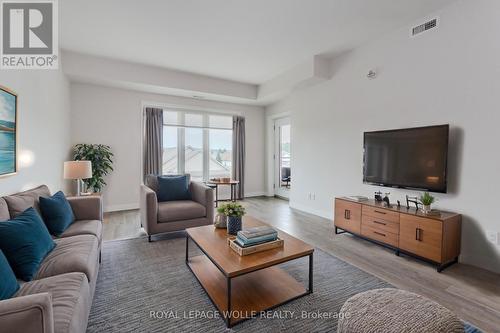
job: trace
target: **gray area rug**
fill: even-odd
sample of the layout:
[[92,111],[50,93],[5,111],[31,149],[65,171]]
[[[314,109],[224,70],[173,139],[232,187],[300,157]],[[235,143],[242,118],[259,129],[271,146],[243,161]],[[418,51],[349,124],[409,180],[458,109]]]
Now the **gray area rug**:
[[[281,332],[335,332],[337,325],[337,314],[344,302],[350,297],[360,292],[378,288],[391,287],[389,284],[316,248],[314,256],[314,293],[286,304],[266,314],[267,318],[257,317],[241,323],[227,330],[224,323],[217,315],[216,309],[185,263],[185,238],[168,239],[149,243],[146,238],[126,240],[104,242],[102,252],[103,257],[88,325],[88,332]],[[306,283],[308,275],[307,258],[303,258],[279,266],[285,269],[299,281]],[[193,243],[190,243],[190,255],[196,255],[198,251]]]

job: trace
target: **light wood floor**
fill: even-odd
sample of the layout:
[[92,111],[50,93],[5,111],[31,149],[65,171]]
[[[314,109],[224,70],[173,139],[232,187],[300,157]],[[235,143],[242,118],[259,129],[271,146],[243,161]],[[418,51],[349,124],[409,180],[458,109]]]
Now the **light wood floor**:
[[[244,201],[248,214],[260,219],[345,261],[392,284],[396,287],[418,293],[434,300],[458,314],[461,318],[472,323],[486,332],[500,332],[500,276],[485,270],[462,264],[455,265],[438,274],[433,266],[405,256],[397,257],[394,252],[347,234],[335,235],[332,221],[316,216],[291,209],[286,201],[273,198],[251,198]],[[139,237],[146,234],[140,227],[139,214],[137,210],[105,214],[104,223],[104,240]]]

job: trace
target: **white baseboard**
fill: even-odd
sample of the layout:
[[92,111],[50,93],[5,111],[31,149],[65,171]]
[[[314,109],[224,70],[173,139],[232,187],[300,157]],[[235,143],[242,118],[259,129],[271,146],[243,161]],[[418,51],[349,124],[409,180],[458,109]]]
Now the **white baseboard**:
[[110,205],[104,207],[104,212],[111,212],[128,210],[139,209],[139,204],[137,203],[132,203],[128,204],[124,204]]
[[331,220],[332,218],[332,213],[330,212],[312,208],[302,204],[294,202],[295,201],[290,201],[290,207],[301,211],[315,215]]
[[266,196],[267,194],[266,192],[262,191],[258,192],[246,192],[245,194],[245,198],[256,197],[262,196]]

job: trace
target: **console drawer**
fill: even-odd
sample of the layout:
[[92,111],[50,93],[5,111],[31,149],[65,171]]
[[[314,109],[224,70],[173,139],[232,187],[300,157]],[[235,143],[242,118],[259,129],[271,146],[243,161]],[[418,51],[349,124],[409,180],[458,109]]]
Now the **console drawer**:
[[375,207],[366,205],[363,205],[362,210],[362,214],[365,215],[377,218],[380,218],[390,222],[397,223],[399,223],[400,213],[396,212],[382,208]]
[[390,245],[394,247],[398,247],[398,235],[393,233],[379,230],[370,227],[366,225],[362,225],[361,230],[361,234],[366,237],[386,244]]
[[388,221],[382,218],[377,218],[370,216],[366,215],[362,215],[362,226],[366,226],[371,228],[377,230],[384,232],[388,232],[399,235],[399,223],[395,223],[390,221]]
[[344,230],[354,233],[360,234],[361,230],[361,204],[339,199],[335,199],[335,212],[334,214],[335,218],[334,222],[335,226]]

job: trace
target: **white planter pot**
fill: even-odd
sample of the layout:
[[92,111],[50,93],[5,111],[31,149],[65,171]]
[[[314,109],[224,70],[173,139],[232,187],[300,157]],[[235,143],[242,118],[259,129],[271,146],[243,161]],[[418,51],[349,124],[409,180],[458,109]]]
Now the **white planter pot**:
[[426,214],[430,213],[432,209],[431,210],[431,205],[423,205],[423,212]]

